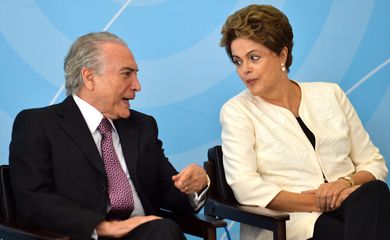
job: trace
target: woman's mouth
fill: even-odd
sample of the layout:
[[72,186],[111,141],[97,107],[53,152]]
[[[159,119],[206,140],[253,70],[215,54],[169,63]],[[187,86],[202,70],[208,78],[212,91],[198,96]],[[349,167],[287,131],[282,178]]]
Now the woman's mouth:
[[248,79],[245,81],[248,86],[250,86],[254,84],[257,79],[255,78],[252,78]]

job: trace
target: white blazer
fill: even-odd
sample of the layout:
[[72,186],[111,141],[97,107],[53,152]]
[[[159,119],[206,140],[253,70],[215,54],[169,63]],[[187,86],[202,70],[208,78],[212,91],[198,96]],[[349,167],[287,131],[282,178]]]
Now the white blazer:
[[[222,145],[226,178],[237,199],[241,204],[265,207],[281,190],[289,191],[298,193],[305,190],[314,189],[324,182],[323,175],[330,181],[334,181],[341,177],[349,175],[355,172],[365,170],[374,175],[377,179],[384,180],[388,174],[384,159],[370,139],[353,107],[345,94],[337,84],[329,83],[299,83],[302,95],[299,110],[299,115],[308,128],[312,131],[316,138],[315,150],[301,128],[295,117],[289,110],[269,103],[245,90],[225,103],[221,110],[220,119],[222,127]],[[315,221],[321,213],[290,213],[290,219],[287,223],[287,240],[300,240],[312,237]],[[241,239],[268,239],[272,236],[269,232],[248,226],[241,226]]]

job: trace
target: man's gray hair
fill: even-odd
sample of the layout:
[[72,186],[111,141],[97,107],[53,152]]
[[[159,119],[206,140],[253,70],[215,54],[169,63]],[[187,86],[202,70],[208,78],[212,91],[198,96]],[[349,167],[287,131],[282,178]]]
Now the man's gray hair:
[[81,72],[82,68],[85,67],[94,69],[99,75],[102,66],[101,57],[101,53],[99,45],[103,43],[117,43],[122,45],[127,46],[127,45],[122,39],[115,35],[109,32],[94,32],[82,36],[77,39],[71,46],[67,55],[64,60],[65,83],[66,93],[68,95],[77,94],[79,90],[83,83]]

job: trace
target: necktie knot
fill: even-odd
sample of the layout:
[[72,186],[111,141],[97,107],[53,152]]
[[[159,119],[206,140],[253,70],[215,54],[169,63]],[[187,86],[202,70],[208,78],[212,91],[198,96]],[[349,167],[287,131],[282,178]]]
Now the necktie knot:
[[99,125],[98,124],[98,129],[101,134],[105,136],[106,134],[110,134],[111,132],[112,126],[108,119],[105,116],[101,121]]

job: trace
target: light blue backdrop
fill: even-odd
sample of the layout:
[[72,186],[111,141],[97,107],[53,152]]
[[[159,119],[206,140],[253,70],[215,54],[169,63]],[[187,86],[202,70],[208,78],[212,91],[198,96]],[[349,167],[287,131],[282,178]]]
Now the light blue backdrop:
[[[109,30],[123,38],[133,51],[140,67],[139,75],[143,89],[132,104],[135,109],[154,115],[159,123],[160,133],[167,154],[178,170],[192,162],[202,163],[206,158],[207,149],[220,142],[219,109],[224,102],[244,88],[237,76],[223,49],[219,47],[220,29],[226,17],[235,10],[251,3],[264,3],[276,5],[289,16],[295,35],[294,58],[290,78],[300,81],[326,81],[339,83],[349,95],[373,141],[381,150],[389,163],[390,157],[390,130],[389,126],[390,112],[390,27],[389,0],[324,0],[318,1],[296,0],[261,1],[229,0],[212,1],[208,0],[94,0],[52,1],[36,0],[0,0],[0,77],[1,81],[0,98],[0,163],[8,164],[8,148],[13,120],[17,113],[24,108],[38,107],[59,102],[64,98],[62,65],[64,57],[71,43],[79,36],[91,31]],[[234,239],[238,235],[237,224],[231,229]],[[225,235],[220,231],[219,238],[224,239]]]

